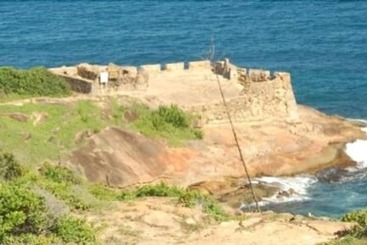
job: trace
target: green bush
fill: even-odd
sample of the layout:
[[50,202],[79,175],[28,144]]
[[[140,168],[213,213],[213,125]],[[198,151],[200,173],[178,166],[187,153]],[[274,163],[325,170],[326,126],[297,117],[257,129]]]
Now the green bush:
[[70,216],[61,217],[57,222],[56,226],[51,230],[66,243],[87,244],[95,244],[96,238],[94,234],[95,232],[85,220],[77,218]]
[[166,122],[177,128],[185,128],[189,127],[190,121],[187,115],[179,108],[175,105],[171,105],[170,107],[164,106],[160,106],[157,110],[152,113],[152,115],[156,115]]
[[121,196],[121,194],[118,190],[111,188],[109,188],[100,184],[93,184],[88,187],[89,192],[93,195],[100,200],[107,201],[112,201],[119,200]]
[[364,210],[354,211],[347,213],[343,216],[341,218],[342,221],[347,222],[356,222],[358,225],[353,228],[348,234],[358,238],[367,237],[367,209]]
[[9,153],[3,153],[1,154],[0,155],[0,180],[12,180],[22,176],[23,173],[21,165],[15,160],[14,155],[13,155]]
[[29,245],[43,245],[58,244],[62,244],[62,241],[57,237],[52,234],[39,235],[29,234],[22,234],[20,235],[12,235],[5,238],[3,242],[4,245],[26,244]]
[[138,188],[135,192],[136,197],[154,196],[165,197],[178,197],[186,190],[177,187],[175,186],[170,186],[166,184],[163,182],[160,183],[155,185],[145,185]]
[[162,182],[154,185],[146,185],[133,189],[122,190],[119,195],[116,195],[116,190],[111,188],[103,187],[99,187],[93,191],[93,194],[100,198],[101,197],[106,200],[118,200],[122,201],[131,200],[141,197],[149,197],[153,196],[158,197],[173,197],[177,198],[178,202],[182,204],[187,207],[191,207],[197,204],[201,204],[203,211],[213,218],[218,221],[223,221],[228,219],[229,217],[218,202],[218,201],[207,195],[205,195],[198,191],[194,190],[190,190],[174,186],[168,185]]
[[137,112],[140,116],[138,120],[133,124],[142,134],[150,136],[157,136],[161,137],[166,138],[173,143],[178,143],[182,140],[197,139],[203,139],[203,133],[199,130],[191,127],[191,123],[194,118],[193,116],[183,111],[175,105],[168,106],[160,106],[157,110],[151,111],[147,109],[143,110],[140,106]]
[[0,70],[0,91],[6,95],[16,94],[20,95],[33,96],[61,96],[70,94],[70,88],[68,83],[62,78],[50,72],[44,67],[37,67],[26,70],[18,70],[14,68],[10,67],[2,67]]
[[215,220],[220,221],[225,221],[229,219],[229,216],[223,209],[217,201],[213,201],[207,200],[203,205],[203,212],[207,213],[207,214],[215,219]]
[[39,170],[40,174],[45,177],[45,178],[57,183],[74,184],[78,184],[82,181],[77,177],[76,177],[72,170],[66,167],[62,166],[51,165],[51,164],[47,162],[43,164]]
[[44,200],[40,197],[37,196],[27,188],[10,183],[0,185],[0,243],[8,236],[12,235],[29,234],[39,234],[46,229],[47,220],[46,213],[46,208],[44,204]]
[[39,170],[41,177],[37,179],[37,185],[42,188],[50,192],[58,198],[65,202],[67,205],[73,209],[80,210],[87,210],[91,208],[92,204],[85,200],[79,195],[74,192],[71,188],[82,184],[81,179],[76,176],[73,171],[67,168],[62,166],[52,165],[48,163],[44,163]]
[[37,185],[52,193],[54,195],[59,199],[63,201],[71,208],[77,210],[86,210],[90,209],[92,205],[88,202],[79,196],[74,193],[72,189],[70,184],[64,183],[53,182],[48,180],[43,180],[41,179],[37,181]]

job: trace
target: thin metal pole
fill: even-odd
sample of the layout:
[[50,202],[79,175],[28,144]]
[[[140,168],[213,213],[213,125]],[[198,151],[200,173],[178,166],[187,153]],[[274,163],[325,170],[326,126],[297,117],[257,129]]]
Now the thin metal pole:
[[253,187],[251,179],[249,175],[249,174],[246,163],[244,159],[243,155],[239,142],[236,131],[235,130],[230,112],[229,112],[227,103],[225,99],[223,91],[219,78],[218,74],[216,72],[216,77],[219,89],[222,99],[226,112],[227,116],[231,126],[232,131],[236,144],[240,158],[241,161],[246,174],[246,176],[248,180],[252,195],[253,198],[255,203],[256,209],[257,212],[261,212],[260,208],[258,204],[258,200],[254,190]]

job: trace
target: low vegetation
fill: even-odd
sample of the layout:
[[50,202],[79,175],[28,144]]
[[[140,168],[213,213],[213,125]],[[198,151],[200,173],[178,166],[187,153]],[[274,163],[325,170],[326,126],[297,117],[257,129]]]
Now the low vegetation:
[[367,209],[363,210],[353,211],[345,214],[341,217],[341,221],[348,222],[352,222],[356,223],[356,226],[355,226],[350,230],[345,231],[342,235],[341,239],[327,243],[327,245],[358,245],[367,244]]
[[367,209],[363,209],[365,210],[354,211],[347,213],[343,216],[342,216],[341,220],[347,222],[354,222],[358,224],[352,229],[353,230],[348,231],[348,235],[358,238],[367,238]]
[[169,144],[178,145],[185,140],[198,139],[202,139],[203,135],[202,131],[196,129],[191,126],[195,117],[183,111],[175,105],[167,106],[159,106],[159,108],[155,110],[149,110],[149,108],[142,105],[137,105],[132,109],[135,114],[140,115],[138,119],[131,126],[142,133],[142,134],[153,137],[158,137],[167,139]]
[[217,200],[209,196],[197,191],[168,185],[162,182],[154,185],[145,185],[132,189],[118,190],[104,186],[100,185],[94,185],[90,186],[90,192],[95,196],[101,200],[120,201],[125,201],[132,200],[143,197],[148,197],[152,196],[159,197],[172,197],[176,198],[177,204],[183,205],[187,207],[192,207],[197,205],[201,206],[204,213],[206,213],[217,221],[221,221],[228,220],[230,217],[223,209]]
[[[46,199],[45,195],[40,195],[38,190],[42,190],[43,185],[39,183],[53,183],[66,184],[74,183],[75,178],[68,169],[60,167],[53,167],[47,164],[41,168],[40,174],[22,168],[12,155],[8,153],[2,153],[0,156],[2,166],[0,172],[0,176],[12,176],[12,178],[1,178],[0,183],[0,244],[35,244],[74,243],[82,243],[86,244],[95,242],[95,237],[93,228],[82,219],[74,217],[69,213],[61,215],[53,211],[50,204],[50,200]],[[62,179],[66,176],[65,183]],[[72,195],[71,191],[68,195]],[[60,201],[64,201],[61,197]],[[22,169],[22,171],[17,170]]]
[[[83,244],[97,244],[96,238],[97,228],[90,225],[84,219],[76,217],[73,213],[100,208],[101,203],[108,203],[112,201],[128,201],[143,197],[157,196],[162,197],[173,197],[177,205],[183,205],[187,207],[200,205],[205,213],[219,222],[230,218],[216,200],[199,192],[161,183],[154,185],[148,185],[126,189],[116,189],[97,184],[92,184],[79,177],[71,170],[65,167],[45,163],[36,171],[22,167],[11,153],[0,153],[0,176],[11,176],[11,178],[0,178],[0,230],[0,244],[56,244],[60,243]],[[79,188],[79,192],[74,191]]]
[[[113,126],[137,131],[145,135],[165,140],[172,145],[179,145],[187,140],[194,139],[200,139],[202,135],[201,131],[192,127],[191,124],[194,117],[189,114],[184,112],[176,106],[161,106],[156,110],[152,110],[141,104],[135,103],[125,106],[120,105],[116,99],[111,99],[111,101],[106,101],[106,106],[103,108],[92,101],[80,101],[72,103],[54,104],[39,104],[27,103],[20,107],[15,105],[0,105],[0,138],[2,139],[0,143],[0,148],[8,152],[12,152],[21,162],[28,163],[37,164],[46,160],[57,161],[64,155],[86,142],[88,136],[99,132],[104,128],[108,126]],[[126,116],[131,114],[134,117],[132,121]]]
[[10,67],[2,67],[0,70],[0,96],[3,98],[17,96],[24,97],[47,96],[53,96],[51,97],[70,95],[71,91],[69,86],[67,82],[62,78],[53,74],[43,67],[36,67],[31,69],[25,70],[21,70]]

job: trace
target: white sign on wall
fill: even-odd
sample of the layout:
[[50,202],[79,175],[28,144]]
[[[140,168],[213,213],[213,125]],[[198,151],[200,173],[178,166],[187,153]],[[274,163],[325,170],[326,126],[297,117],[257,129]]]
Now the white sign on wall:
[[100,83],[105,84],[109,83],[108,82],[108,73],[107,71],[104,71],[100,72]]

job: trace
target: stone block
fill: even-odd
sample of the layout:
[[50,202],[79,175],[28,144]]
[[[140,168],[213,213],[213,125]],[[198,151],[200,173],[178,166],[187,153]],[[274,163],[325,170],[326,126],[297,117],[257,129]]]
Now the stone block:
[[274,77],[275,75],[276,79],[281,79],[282,81],[289,82],[290,84],[291,80],[291,76],[290,73],[286,72],[274,72]]
[[109,64],[107,68],[108,73],[109,75],[109,79],[114,80],[116,80],[121,77],[122,73],[121,75],[121,67],[117,65],[113,64]]
[[77,66],[77,74],[81,77],[90,80],[95,80],[98,78],[99,72],[98,68],[92,65],[85,63],[86,64],[81,64]]
[[249,76],[252,81],[256,82],[260,82],[265,81],[270,79],[270,71],[258,69],[250,69],[249,72]]
[[170,63],[166,64],[166,70],[169,71],[183,71],[184,69],[184,63],[182,62],[178,63]]
[[127,76],[136,77],[138,73],[138,71],[137,67],[133,66],[121,66],[122,74],[124,76],[129,75]]
[[205,60],[201,61],[193,61],[188,63],[188,66],[189,70],[211,70],[211,64],[209,60]]
[[159,64],[150,64],[148,65],[144,65],[140,66],[140,68],[149,73],[160,72],[161,72],[162,68],[161,70],[161,65]]

